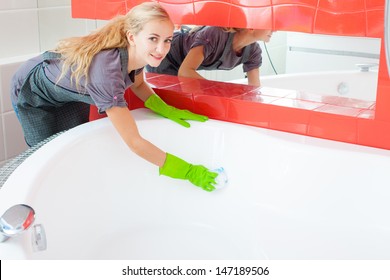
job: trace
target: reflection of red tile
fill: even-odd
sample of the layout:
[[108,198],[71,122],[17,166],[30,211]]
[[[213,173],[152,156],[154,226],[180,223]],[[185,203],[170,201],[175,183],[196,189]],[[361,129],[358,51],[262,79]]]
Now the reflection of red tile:
[[153,76],[146,79],[146,82],[152,87],[156,88],[160,88],[174,86],[178,84],[180,84],[180,82],[176,76],[162,75],[155,75],[157,76]]
[[337,96],[333,96],[327,95],[329,96],[323,96],[322,101],[323,103],[340,106],[347,107],[356,108],[367,109],[371,107],[376,102],[372,101],[368,101],[357,99],[343,97]]
[[334,114],[322,113],[312,111],[310,116],[308,128],[307,135],[321,138],[335,140],[339,141],[352,143],[356,143],[357,137],[357,118],[347,116],[343,116]]
[[[194,95],[204,95],[217,96],[233,98],[238,96],[242,96],[243,95],[252,89],[253,89],[253,87],[245,85],[219,82],[220,83],[211,82],[207,81],[208,82],[201,85],[206,89],[201,91],[198,90],[193,92]],[[201,81],[205,81],[206,80],[199,80]]]
[[238,96],[232,98],[232,99],[245,101],[249,101],[257,103],[262,103],[267,104],[271,103],[276,100],[280,98],[279,97],[263,95],[255,92],[248,92],[248,93]]
[[345,116],[349,116],[354,117],[358,116],[362,110],[363,109],[358,108],[354,108],[338,106],[334,105],[327,104],[325,105],[320,107],[316,109],[315,110],[315,111],[322,112],[339,115]]
[[296,90],[282,89],[270,87],[260,87],[262,88],[257,88],[249,92],[252,92],[263,95],[279,97],[285,97],[292,94],[296,92]]
[[375,111],[373,110],[363,110],[363,112],[362,110],[358,116],[360,118],[370,119],[374,119],[375,117]]
[[273,102],[272,101],[272,105],[275,105],[287,107],[299,109],[312,110],[313,110],[322,106],[324,105],[321,103],[308,101],[296,99],[282,98],[280,98]]

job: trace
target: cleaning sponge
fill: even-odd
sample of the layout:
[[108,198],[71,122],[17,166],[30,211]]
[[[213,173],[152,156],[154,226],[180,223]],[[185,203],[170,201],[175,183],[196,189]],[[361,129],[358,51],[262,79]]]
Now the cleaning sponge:
[[223,167],[220,167],[211,171],[218,173],[218,175],[215,179],[215,180],[217,184],[215,186],[216,189],[221,189],[227,186],[228,180],[227,174],[226,173]]

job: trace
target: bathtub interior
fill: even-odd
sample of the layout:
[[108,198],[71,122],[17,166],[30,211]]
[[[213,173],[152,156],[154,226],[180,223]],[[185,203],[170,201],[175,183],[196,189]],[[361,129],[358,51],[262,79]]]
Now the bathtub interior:
[[[368,101],[375,101],[378,81],[378,71],[372,70],[366,72],[351,70],[346,71],[327,71],[304,73],[285,74],[262,76],[261,79],[261,86],[267,88],[274,88],[300,91],[304,97],[304,93],[311,94],[317,94],[321,96],[337,96]],[[237,80],[232,80],[231,82],[243,84],[247,84],[247,79],[239,79]]]
[[390,192],[387,184],[390,165],[390,152],[371,148],[212,120],[205,123],[192,122],[190,130],[157,116],[145,109],[133,110],[141,135],[161,148],[194,163],[199,163],[214,168],[223,165],[230,179],[226,188],[209,193],[193,186],[189,182],[158,175],[158,169],[131,152],[122,141],[106,118],[80,126],[59,136],[37,151],[15,170],[0,191],[0,206],[3,213],[9,206],[22,202],[32,206],[36,212],[36,223],[44,226],[47,239],[47,250],[33,251],[31,234],[27,232],[0,245],[0,259],[15,258],[42,259],[385,259],[390,257],[390,224],[388,220]]

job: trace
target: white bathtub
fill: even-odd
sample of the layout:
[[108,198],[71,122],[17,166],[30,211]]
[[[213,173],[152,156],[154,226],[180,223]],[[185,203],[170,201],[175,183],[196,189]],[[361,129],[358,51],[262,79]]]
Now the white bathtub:
[[[270,87],[274,88],[298,90],[303,94],[308,93],[322,95],[338,96],[369,101],[375,101],[376,97],[378,78],[378,72],[374,70],[363,72],[357,70],[355,71],[330,71],[294,74],[286,74],[263,76],[261,78],[261,83],[262,87]],[[231,80],[230,82],[247,84],[247,80],[245,79]]]
[[134,154],[126,147],[106,118],[86,124],[64,133],[38,150],[16,169],[0,190],[0,214],[13,205],[23,203],[32,206],[37,214],[35,224],[42,224],[46,232],[47,250],[33,251],[31,230],[0,244],[0,259],[273,259],[390,259],[390,151],[313,138],[264,129],[212,120],[205,123],[192,122],[191,129],[184,128],[169,120],[161,118],[143,108],[133,111],[142,135],[163,149],[194,163],[200,163],[210,167],[224,166],[230,181],[226,188],[209,193],[185,181],[159,176],[157,168]]

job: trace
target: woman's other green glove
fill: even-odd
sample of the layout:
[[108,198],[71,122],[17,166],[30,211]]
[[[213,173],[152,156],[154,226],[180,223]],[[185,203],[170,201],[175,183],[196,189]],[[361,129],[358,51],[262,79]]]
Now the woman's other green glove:
[[176,122],[185,127],[190,127],[190,124],[184,120],[193,120],[203,122],[209,119],[207,116],[199,115],[191,112],[187,110],[182,110],[166,104],[157,94],[152,94],[144,103],[145,107],[148,108],[157,113]]
[[211,192],[215,189],[216,182],[215,179],[218,175],[218,173],[209,171],[207,168],[201,165],[194,165],[190,164],[183,160],[173,155],[166,153],[166,159],[164,164],[159,170],[160,175],[163,175],[178,179],[184,179],[188,180],[193,184],[202,188],[203,190]]

